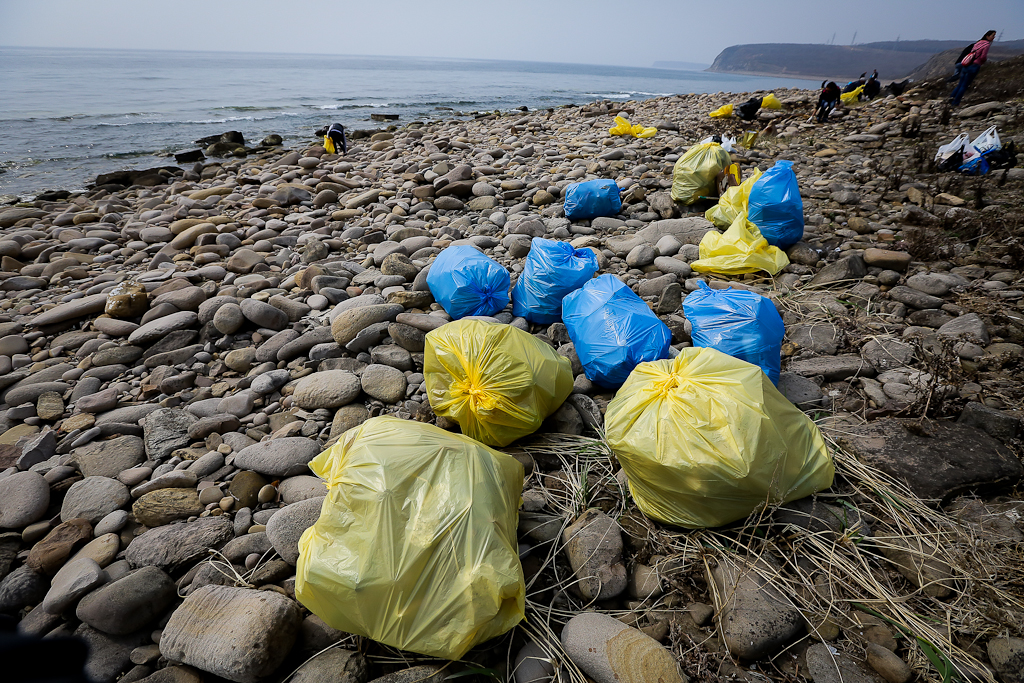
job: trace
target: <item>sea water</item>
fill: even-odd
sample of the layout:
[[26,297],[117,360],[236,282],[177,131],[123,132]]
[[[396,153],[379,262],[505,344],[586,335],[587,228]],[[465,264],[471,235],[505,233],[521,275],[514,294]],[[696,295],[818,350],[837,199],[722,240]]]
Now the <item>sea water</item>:
[[235,129],[243,133],[247,145],[255,146],[269,133],[282,135],[287,146],[312,142],[314,131],[336,121],[354,129],[389,126],[370,119],[370,113],[397,114],[399,126],[415,120],[426,121],[522,107],[532,110],[600,100],[627,101],[681,93],[734,92],[807,86],[804,80],[661,69],[513,61],[286,54],[58,49],[0,47],[0,171],[0,193],[28,197],[46,189],[82,189],[101,172],[174,164],[173,153],[197,148],[193,140]]

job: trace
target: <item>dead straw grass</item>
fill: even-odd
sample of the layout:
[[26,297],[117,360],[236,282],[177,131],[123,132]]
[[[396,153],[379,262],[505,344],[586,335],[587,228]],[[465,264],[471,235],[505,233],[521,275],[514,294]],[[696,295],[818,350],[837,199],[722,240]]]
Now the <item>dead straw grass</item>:
[[[845,635],[831,645],[862,660],[865,643],[854,635],[858,614],[871,614],[887,623],[900,642],[899,651],[920,680],[940,682],[959,679],[995,682],[985,666],[977,660],[981,644],[994,635],[1024,635],[1024,550],[1018,545],[996,544],[916,496],[902,483],[858,461],[836,443],[837,427],[823,429],[837,468],[834,487],[816,496],[819,501],[849,512],[849,523],[834,529],[774,522],[772,508],[762,507],[743,523],[724,528],[687,531],[665,527],[641,518],[614,475],[618,467],[606,443],[596,438],[550,435],[535,440],[522,448],[541,461],[560,463],[561,473],[556,479],[537,470],[532,483],[546,492],[552,510],[568,522],[596,503],[614,518],[630,517],[631,544],[645,560],[652,555],[664,556],[663,565],[675,567],[662,577],[670,587],[688,585],[699,590],[714,563],[728,562],[759,575],[805,615],[812,632],[827,619],[844,628]],[[528,586],[527,619],[518,630],[539,644],[570,681],[583,681],[564,653],[556,635],[572,615],[595,606],[581,602],[569,588],[576,579],[563,558],[561,536],[533,552],[544,552],[544,565]],[[700,643],[681,643],[673,630],[674,650],[691,678],[712,679],[727,660],[702,650]],[[911,567],[936,566],[949,570],[946,579],[918,575],[916,585],[899,574],[884,553],[905,552]],[[776,680],[792,680],[793,672],[783,666],[804,643],[797,643],[759,667],[759,675]],[[649,603],[631,613],[608,612],[614,616],[641,623]],[[705,600],[719,607],[729,596],[717,595],[711,582]],[[942,600],[929,594],[944,585],[951,593]],[[872,535],[864,535],[858,519],[870,526]]]

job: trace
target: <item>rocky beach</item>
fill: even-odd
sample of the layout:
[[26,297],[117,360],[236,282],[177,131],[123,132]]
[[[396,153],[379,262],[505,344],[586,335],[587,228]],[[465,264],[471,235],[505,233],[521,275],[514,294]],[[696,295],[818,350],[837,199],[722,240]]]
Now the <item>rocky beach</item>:
[[[101,175],[85,193],[50,192],[0,209],[0,607],[26,636],[77,636],[89,645],[86,673],[93,681],[387,683],[462,680],[641,682],[718,680],[906,683],[910,680],[1024,681],[1024,502],[1019,495],[1024,383],[1024,169],[995,170],[979,178],[935,171],[937,146],[996,125],[1003,142],[1024,144],[1024,106],[1019,98],[986,98],[981,76],[973,99],[950,111],[943,86],[929,84],[838,111],[827,125],[808,123],[817,91],[776,90],[782,110],[762,110],[756,123],[709,118],[708,111],[761,93],[683,95],[408,123],[352,133],[346,155],[327,154],[319,138],[289,150],[272,134],[255,147],[228,135],[199,163]],[[459,429],[430,409],[423,375],[424,335],[450,321],[425,284],[431,262],[447,247],[471,244],[518,276],[535,236],[571,242],[637,293],[670,329],[675,350],[691,345],[681,303],[699,282],[754,291],[772,300],[786,325],[780,391],[819,424],[837,465],[834,488],[721,529],[684,532],[642,516],[602,435],[605,409],[614,394],[588,381],[563,323],[535,327],[507,310],[494,318],[532,334],[572,362],[573,393],[536,434],[504,448],[526,470],[518,527],[528,614],[520,626],[452,663],[401,652],[329,627],[294,599],[298,538],[319,516],[327,487],[307,465],[346,431],[382,414]],[[758,144],[731,154],[743,174],[792,160],[804,203],[805,231],[779,275],[709,276],[692,271],[712,201],[685,207],[670,198],[673,164],[688,148],[709,135],[760,130]],[[572,182],[612,178],[623,192],[620,215],[570,223],[563,215],[564,191]],[[607,134],[617,114],[659,131],[648,140]]]

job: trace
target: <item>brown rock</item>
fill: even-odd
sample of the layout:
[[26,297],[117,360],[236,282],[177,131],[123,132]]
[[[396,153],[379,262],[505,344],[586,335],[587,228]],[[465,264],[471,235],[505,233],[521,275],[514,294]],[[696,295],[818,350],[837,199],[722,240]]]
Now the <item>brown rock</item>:
[[142,315],[148,308],[148,295],[144,286],[130,281],[124,281],[115,286],[108,295],[104,311],[108,315],[115,318],[130,318]]
[[176,520],[199,515],[204,511],[204,506],[199,503],[198,492],[194,489],[172,488],[154,490],[145,494],[135,501],[132,509],[137,521],[145,526],[152,527],[164,525]]
[[84,519],[72,519],[58,525],[45,537],[34,546],[25,560],[25,564],[38,573],[53,575],[62,566],[75,550],[83,545],[92,538],[92,526]]

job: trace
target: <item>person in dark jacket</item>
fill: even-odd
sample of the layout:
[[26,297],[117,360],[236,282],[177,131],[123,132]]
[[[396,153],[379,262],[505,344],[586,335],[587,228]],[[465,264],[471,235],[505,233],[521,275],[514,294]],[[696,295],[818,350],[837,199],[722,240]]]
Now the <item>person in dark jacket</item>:
[[951,104],[957,107],[982,65],[987,61],[988,51],[996,36],[996,30],[990,30],[974,46],[970,53],[965,56],[961,62],[962,68],[958,84],[950,96]]
[[862,92],[862,99],[867,100],[871,100],[880,94],[881,86],[878,80],[878,73],[876,68],[868,79]]
[[338,123],[333,123],[326,134],[333,144],[336,153],[343,154],[347,153],[347,142],[345,134],[344,126]]
[[844,94],[851,92],[865,83],[866,72],[860,75],[859,79],[851,81],[844,86],[841,92]]
[[841,92],[839,86],[833,81],[826,82],[822,81],[822,89],[818,99],[816,108],[814,113],[819,123],[826,123],[829,115],[839,102]]

